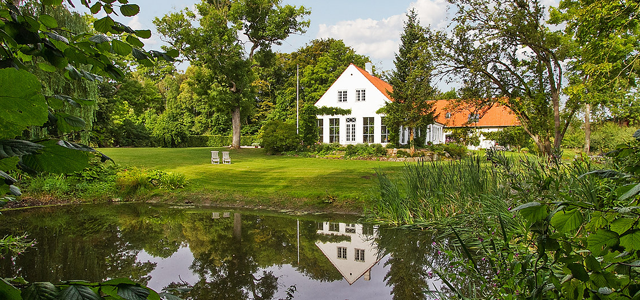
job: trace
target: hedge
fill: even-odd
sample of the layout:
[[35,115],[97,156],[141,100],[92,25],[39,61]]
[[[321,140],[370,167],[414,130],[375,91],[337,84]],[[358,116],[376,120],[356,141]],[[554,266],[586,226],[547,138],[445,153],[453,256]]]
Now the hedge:
[[[181,144],[180,146],[185,147],[219,147],[228,146],[232,144],[232,136],[216,135],[196,135],[188,137],[186,142]],[[241,136],[241,146],[250,146],[254,143],[258,142],[258,136]]]

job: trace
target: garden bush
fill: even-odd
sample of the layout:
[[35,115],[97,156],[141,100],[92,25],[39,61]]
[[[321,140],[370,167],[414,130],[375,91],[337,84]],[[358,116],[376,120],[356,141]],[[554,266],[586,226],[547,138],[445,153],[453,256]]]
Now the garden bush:
[[466,146],[454,143],[448,143],[443,145],[443,151],[447,153],[453,158],[459,159],[463,158],[467,156],[467,152],[468,150]]
[[262,141],[262,145],[265,149],[267,153],[280,153],[282,152],[296,150],[301,143],[300,137],[296,134],[296,129],[295,124],[290,124],[277,120],[273,120],[265,123],[260,131],[259,137]]

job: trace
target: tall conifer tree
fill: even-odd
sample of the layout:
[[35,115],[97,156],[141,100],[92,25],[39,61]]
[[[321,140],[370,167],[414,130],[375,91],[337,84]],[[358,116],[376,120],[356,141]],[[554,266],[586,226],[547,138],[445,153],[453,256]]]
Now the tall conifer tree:
[[386,114],[386,123],[390,129],[392,141],[398,144],[399,138],[398,133],[401,127],[409,131],[409,141],[412,154],[415,150],[415,135],[418,129],[433,123],[434,119],[433,101],[429,101],[435,96],[436,89],[431,86],[432,71],[434,70],[431,53],[428,49],[426,42],[431,33],[420,25],[416,13],[413,9],[407,14],[408,18],[404,26],[404,31],[401,37],[401,44],[394,61],[395,69],[388,80],[394,91],[389,94],[393,101],[380,110]]

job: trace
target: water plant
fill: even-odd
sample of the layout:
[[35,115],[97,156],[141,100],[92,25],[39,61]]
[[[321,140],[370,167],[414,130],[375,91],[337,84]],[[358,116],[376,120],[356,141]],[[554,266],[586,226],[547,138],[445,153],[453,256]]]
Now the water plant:
[[[640,299],[639,253],[640,249],[640,214],[638,210],[640,198],[640,130],[634,134],[635,142],[619,145],[610,155],[616,168],[605,170],[593,168],[588,160],[582,159],[566,164],[557,161],[539,162],[536,166],[520,160],[519,165],[528,167],[528,171],[507,182],[513,191],[508,198],[524,203],[508,211],[513,214],[512,219],[524,226],[508,226],[503,215],[485,215],[479,219],[479,229],[472,233],[459,234],[459,229],[452,227],[451,231],[459,247],[448,251],[453,263],[463,271],[454,273],[441,269],[435,271],[447,286],[459,299]],[[498,156],[491,159],[504,172],[513,172],[514,167]],[[465,284],[471,277],[479,284],[472,291],[459,283],[461,273],[465,275]]]

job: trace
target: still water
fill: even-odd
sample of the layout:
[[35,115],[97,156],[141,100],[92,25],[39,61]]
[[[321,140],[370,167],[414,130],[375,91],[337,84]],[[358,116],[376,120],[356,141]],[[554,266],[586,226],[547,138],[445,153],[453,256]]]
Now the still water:
[[144,204],[121,204],[117,205],[91,205],[44,208],[5,212],[0,217],[0,235],[27,233],[36,245],[18,256],[0,259],[0,277],[24,277],[28,282],[78,280],[101,281],[113,278],[127,277],[159,291],[167,288],[192,287],[189,299],[288,299],[375,299],[423,299],[440,298],[428,292],[443,288],[431,272],[431,266],[447,264],[433,242],[434,234],[429,232],[391,229],[359,222],[357,217],[336,215],[292,215],[240,210],[159,206]]

